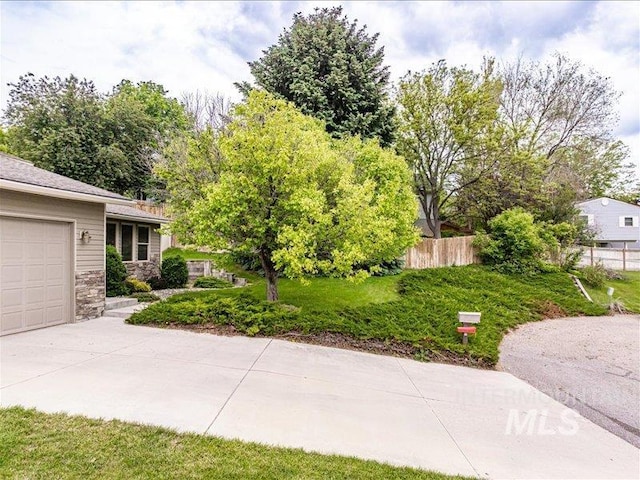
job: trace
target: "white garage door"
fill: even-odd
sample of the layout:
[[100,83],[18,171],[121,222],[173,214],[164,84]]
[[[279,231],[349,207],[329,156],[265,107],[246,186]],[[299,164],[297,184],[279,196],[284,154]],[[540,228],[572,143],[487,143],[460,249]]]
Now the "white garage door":
[[24,331],[67,322],[72,319],[72,286],[71,223],[54,222],[7,217],[0,217],[0,335]]

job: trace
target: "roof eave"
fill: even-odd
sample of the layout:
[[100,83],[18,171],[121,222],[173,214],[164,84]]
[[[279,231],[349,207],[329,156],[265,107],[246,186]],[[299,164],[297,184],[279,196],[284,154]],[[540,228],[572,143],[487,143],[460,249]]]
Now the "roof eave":
[[169,223],[169,220],[163,219],[165,220],[147,218],[110,213],[107,212],[106,215],[107,219],[111,218],[113,219],[130,221],[139,223],[158,224],[164,224]]
[[124,198],[110,197],[70,191],[35,185],[3,179],[0,179],[0,189],[3,189],[20,192],[47,196],[64,199],[89,202],[96,203],[125,205],[128,206],[135,204],[135,201]]

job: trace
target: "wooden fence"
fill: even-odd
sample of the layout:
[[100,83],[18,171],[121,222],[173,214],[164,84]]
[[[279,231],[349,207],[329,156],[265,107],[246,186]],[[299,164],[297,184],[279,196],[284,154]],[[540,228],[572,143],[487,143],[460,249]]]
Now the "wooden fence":
[[582,247],[583,254],[579,264],[581,266],[592,266],[599,263],[608,268],[616,270],[631,271],[640,271],[640,249],[630,249],[595,247]]
[[421,269],[460,265],[467,265],[477,263],[481,263],[472,244],[475,236],[466,236],[464,237],[457,237],[437,239],[424,239],[417,245],[408,250],[403,257],[405,261],[405,268]]

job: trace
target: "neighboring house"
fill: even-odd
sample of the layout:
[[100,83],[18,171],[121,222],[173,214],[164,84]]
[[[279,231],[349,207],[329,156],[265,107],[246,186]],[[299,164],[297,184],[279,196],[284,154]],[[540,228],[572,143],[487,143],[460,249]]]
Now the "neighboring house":
[[603,197],[577,203],[576,207],[580,210],[580,216],[595,234],[595,242],[600,246],[614,248],[640,248],[640,206],[608,198]]
[[[135,202],[117,194],[38,168],[28,162],[0,152],[0,335],[19,332],[47,326],[101,316],[105,305],[105,232],[107,220],[120,226],[131,225],[131,237],[127,233],[129,227],[124,227],[125,233],[120,239],[131,252],[132,262],[128,267],[135,271],[139,258],[144,258],[146,233],[144,227],[149,226],[146,250],[149,264],[159,253],[159,240],[154,230],[163,220],[142,212],[142,218],[130,208]],[[107,208],[114,212],[107,215]]]
[[168,223],[167,219],[161,216],[152,214],[137,208],[109,203],[106,207],[106,244],[114,245],[121,255],[129,274],[143,280],[160,275],[161,249],[161,237],[158,231],[162,223]]

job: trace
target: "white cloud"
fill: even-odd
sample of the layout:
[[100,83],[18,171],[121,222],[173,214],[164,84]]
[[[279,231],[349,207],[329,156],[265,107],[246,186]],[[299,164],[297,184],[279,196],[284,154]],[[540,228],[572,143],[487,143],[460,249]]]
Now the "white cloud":
[[[267,2],[79,2],[31,3],[2,1],[0,5],[1,38],[0,65],[1,78],[0,105],[5,106],[9,89],[5,83],[16,81],[21,74],[32,72],[37,75],[62,76],[73,74],[94,80],[99,89],[106,91],[125,77],[133,81],[152,80],[162,84],[175,96],[198,89],[224,93],[234,99],[239,96],[232,82],[252,79],[246,61],[257,59],[263,49],[275,42],[282,29],[289,26],[294,11],[311,12],[316,5],[312,3]],[[560,51],[609,77],[617,90],[621,91],[619,136],[631,146],[635,161],[640,157],[640,4],[635,2],[345,2],[344,9],[348,17],[367,25],[369,33],[380,32],[379,44],[385,46],[386,60],[394,80],[410,70],[421,70],[443,57],[451,64],[477,68],[486,54],[506,61],[521,55],[540,60],[554,51]],[[341,4],[337,2],[322,2],[317,5],[324,7]]]

